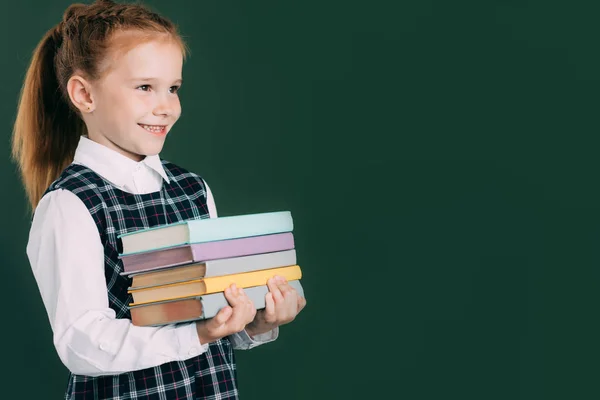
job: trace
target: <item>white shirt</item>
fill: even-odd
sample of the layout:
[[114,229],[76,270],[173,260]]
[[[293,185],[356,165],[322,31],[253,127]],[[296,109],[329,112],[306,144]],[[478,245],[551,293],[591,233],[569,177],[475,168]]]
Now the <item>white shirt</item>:
[[[27,245],[27,254],[45,306],[53,332],[53,341],[58,354],[65,366],[75,374],[94,376],[116,374],[148,368],[172,361],[185,360],[206,351],[208,344],[201,344],[194,323],[156,327],[141,327],[133,325],[129,319],[117,319],[114,311],[110,308],[104,273],[104,251],[97,228],[87,208],[81,200],[70,191],[59,189],[44,195],[36,208]],[[88,167],[120,189],[132,193],[142,194],[159,191],[164,181],[169,182],[158,155],[147,157],[140,162],[136,162],[108,148],[82,136],[74,157],[74,162]],[[276,339],[279,333],[277,329],[255,337],[253,341],[245,331],[230,336],[235,349],[248,349]],[[211,190],[206,185],[208,210],[211,218],[218,217]]]

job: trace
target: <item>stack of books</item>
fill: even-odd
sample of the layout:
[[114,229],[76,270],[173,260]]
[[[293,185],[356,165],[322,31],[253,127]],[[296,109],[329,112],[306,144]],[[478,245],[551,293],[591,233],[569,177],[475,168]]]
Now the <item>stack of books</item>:
[[134,300],[129,305],[133,324],[139,326],[157,326],[212,318],[228,304],[223,291],[233,283],[244,290],[258,310],[265,307],[265,296],[269,290],[266,281],[276,275],[282,276],[304,297],[300,280],[302,273],[297,261],[293,233],[293,221],[290,211],[273,212],[206,219],[196,219],[140,230],[119,236],[119,256],[123,263],[123,274],[131,278],[129,292]]

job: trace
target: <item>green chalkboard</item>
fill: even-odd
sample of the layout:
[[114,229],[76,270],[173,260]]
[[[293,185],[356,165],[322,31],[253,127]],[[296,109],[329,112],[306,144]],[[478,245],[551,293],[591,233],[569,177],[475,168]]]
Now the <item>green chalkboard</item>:
[[[154,0],[147,3],[178,24],[192,52],[184,67],[181,95],[183,113],[166,144],[161,156],[203,176],[212,188],[220,216],[289,209],[294,216],[296,245],[308,305],[293,323],[283,327],[277,342],[237,354],[241,399],[405,399],[414,400],[599,399],[598,244],[600,237],[600,140],[598,119],[600,79],[598,2],[434,0],[376,1],[238,1]],[[66,387],[67,371],[54,351],[52,331],[25,253],[30,220],[23,190],[10,157],[10,138],[20,86],[32,52],[43,33],[59,21],[69,1],[24,0],[3,5],[2,99],[0,109],[5,132],[0,161],[2,224],[0,235],[4,350],[0,398],[60,399]]]

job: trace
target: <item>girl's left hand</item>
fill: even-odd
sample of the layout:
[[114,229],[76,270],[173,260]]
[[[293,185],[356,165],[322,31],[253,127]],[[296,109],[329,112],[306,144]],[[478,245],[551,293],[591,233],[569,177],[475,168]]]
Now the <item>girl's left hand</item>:
[[266,294],[265,301],[266,308],[258,311],[253,321],[246,326],[246,331],[251,337],[271,330],[278,326],[286,324],[294,320],[297,315],[306,305],[306,301],[304,297],[300,296],[294,288],[290,286],[284,277],[276,276],[268,280],[269,293]]

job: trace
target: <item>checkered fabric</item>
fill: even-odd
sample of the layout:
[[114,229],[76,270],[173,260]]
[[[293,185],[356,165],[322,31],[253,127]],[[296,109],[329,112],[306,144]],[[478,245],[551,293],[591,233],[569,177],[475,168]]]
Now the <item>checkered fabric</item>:
[[[194,174],[163,160],[163,165],[170,180],[169,184],[164,182],[161,191],[147,194],[132,194],[120,190],[91,170],[81,165],[73,164],[66,168],[61,175],[49,188],[47,192],[59,189],[69,190],[80,198],[88,208],[97,226],[104,249],[105,275],[110,307],[115,311],[117,318],[131,319],[127,305],[132,302],[131,295],[126,292],[132,280],[119,274],[123,271],[122,262],[118,259],[119,244],[116,236],[144,228],[190,219],[208,218],[205,187],[202,179]],[[226,338],[210,344],[206,352],[184,361],[167,363],[151,368],[115,375],[93,377],[70,374],[65,399],[71,400],[88,399],[158,399],[162,400],[181,399],[238,399],[236,368],[233,349],[230,340]]]

